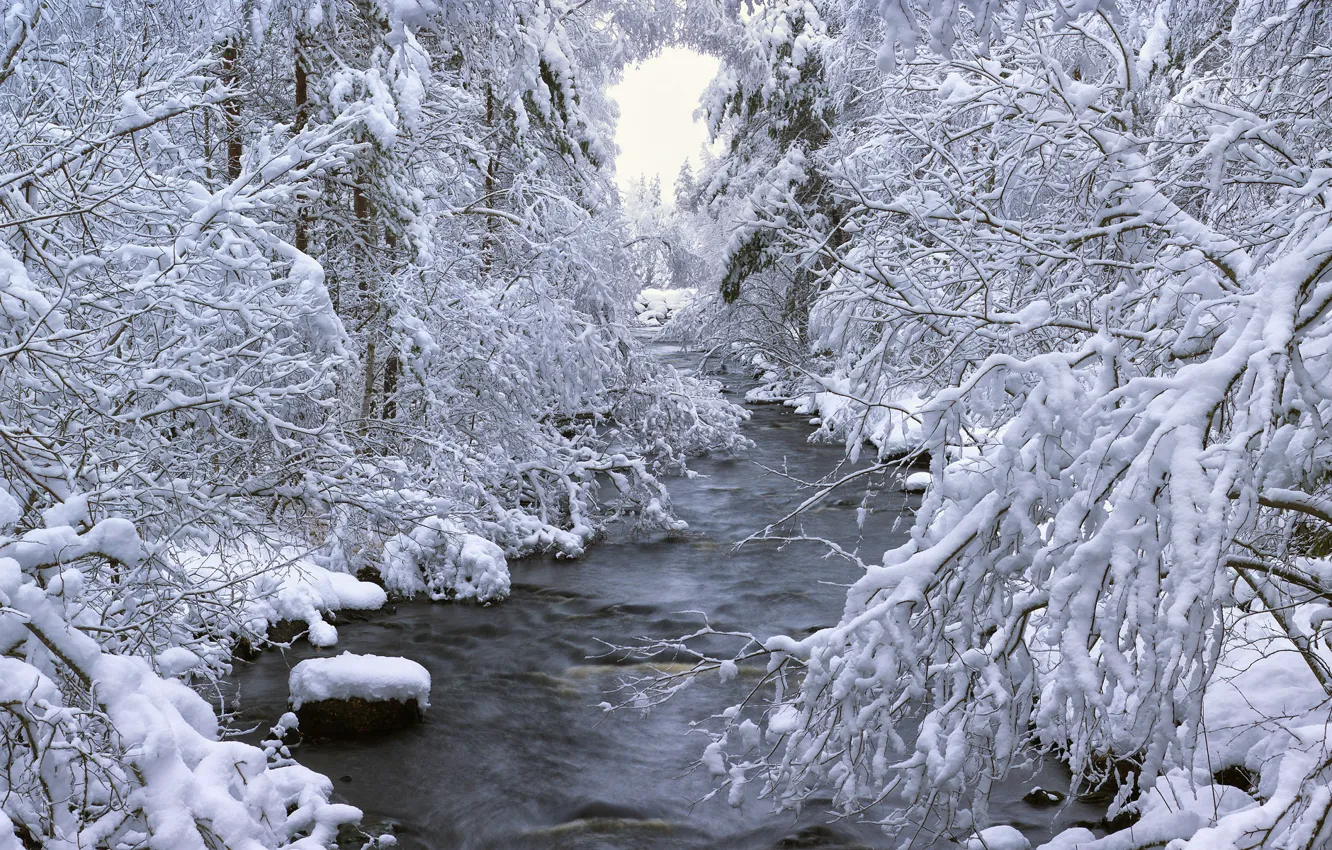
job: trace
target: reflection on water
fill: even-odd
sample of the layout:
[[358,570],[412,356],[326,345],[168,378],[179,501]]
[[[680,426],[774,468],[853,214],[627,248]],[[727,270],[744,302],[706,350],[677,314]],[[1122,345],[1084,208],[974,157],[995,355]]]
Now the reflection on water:
[[[744,696],[761,670],[742,670],[733,682],[701,681],[650,712],[599,710],[622,676],[635,673],[606,655],[607,646],[682,635],[699,627],[703,611],[718,630],[803,634],[835,622],[858,568],[810,543],[733,545],[806,499],[792,479],[813,481],[843,463],[838,447],[806,444],[802,418],[781,407],[759,406],[747,428],[757,446],[747,459],[704,459],[693,464],[700,477],[670,482],[675,507],[692,529],[684,538],[643,540],[614,536],[577,561],[534,559],[512,563],[513,597],[491,608],[410,603],[359,622],[339,624],[340,644],[331,650],[407,656],[428,667],[434,682],[427,722],[412,730],[372,740],[304,745],[295,753],[301,761],[333,778],[339,795],[366,812],[367,823],[392,830],[406,848],[562,848],[566,850],[636,850],[640,848],[836,848],[893,846],[874,825],[833,819],[813,805],[799,815],[776,813],[753,793],[739,810],[719,798],[700,802],[714,785],[693,763],[706,741],[689,728]],[[859,482],[800,519],[802,533],[836,540],[870,562],[904,536],[914,502],[888,482],[876,480],[863,533],[854,522],[867,486]],[[238,672],[241,722],[268,725],[285,709],[287,669],[317,651],[303,643],[292,651],[267,653]],[[1036,841],[1049,835],[1050,813],[1020,802],[1029,784],[1013,782],[993,803],[995,817],[1028,830]],[[1092,816],[1073,807],[1059,818]]]

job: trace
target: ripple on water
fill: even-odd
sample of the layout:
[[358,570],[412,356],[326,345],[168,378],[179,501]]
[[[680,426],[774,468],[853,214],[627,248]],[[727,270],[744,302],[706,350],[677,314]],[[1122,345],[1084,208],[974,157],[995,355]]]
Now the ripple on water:
[[594,817],[526,830],[497,838],[483,845],[488,850],[626,850],[658,850],[662,848],[702,848],[710,840],[706,834],[683,823],[659,819],[644,819],[609,817]]

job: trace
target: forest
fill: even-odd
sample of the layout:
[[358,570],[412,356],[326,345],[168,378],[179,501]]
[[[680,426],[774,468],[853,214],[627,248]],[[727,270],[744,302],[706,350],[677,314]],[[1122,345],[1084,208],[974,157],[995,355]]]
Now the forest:
[[[1332,1],[1308,0],[6,0],[0,20],[0,850],[316,850],[320,848],[961,848],[979,850],[1332,850]],[[719,70],[698,105],[712,142],[675,180],[616,185],[616,82],[668,46],[717,58]],[[323,741],[311,705],[349,700],[412,708],[412,730],[340,747]]]

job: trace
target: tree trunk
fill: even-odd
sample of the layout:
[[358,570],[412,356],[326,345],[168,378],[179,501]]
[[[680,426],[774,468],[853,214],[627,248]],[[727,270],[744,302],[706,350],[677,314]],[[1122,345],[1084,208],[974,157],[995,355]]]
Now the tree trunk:
[[[229,179],[234,180],[240,176],[242,155],[241,104],[239,95],[234,95],[223,104],[223,110],[226,117],[227,157],[227,174]],[[227,37],[222,53],[222,78],[228,87],[234,89],[238,87],[239,79],[238,63],[241,43],[239,34],[233,34]]]
[[358,281],[358,288],[363,294],[370,292],[370,252],[373,240],[371,231],[373,224],[370,218],[370,203],[368,195],[364,190],[360,178],[353,189],[353,209],[357,224],[357,238],[360,243],[357,247]]
[[358,302],[353,309],[359,308],[364,317],[362,326],[366,329],[365,368],[361,413],[363,434],[368,428],[369,420],[374,417],[375,401],[375,341],[378,334],[378,306],[375,289],[372,285],[372,277],[375,272],[372,251],[377,249],[376,228],[373,220],[370,198],[364,187],[369,175],[363,172],[358,178],[353,191],[353,209],[357,224],[356,269],[359,294]]
[[[498,142],[495,136],[495,109],[496,103],[492,84],[486,83],[486,125],[491,147],[487,164],[484,185],[484,206],[497,207],[494,196],[498,166]],[[495,236],[498,223],[494,216],[486,216],[486,230],[482,250],[484,274],[489,275],[492,266],[496,240]]]
[[[297,30],[295,38],[294,58],[295,109],[294,129],[298,132],[304,128],[308,118],[308,60],[305,53],[305,37],[303,28]],[[308,211],[305,207],[298,204],[296,211],[295,230],[295,248],[303,253],[308,252],[309,242],[309,232]]]
[[397,413],[395,396],[397,387],[400,368],[400,362],[395,352],[387,358],[385,365],[385,371],[383,387],[384,398],[383,409],[383,420],[388,421],[395,419]]
[[374,410],[375,342],[372,338],[367,341],[364,362],[364,376],[363,395],[361,407],[362,433],[367,430],[368,422],[373,416]]

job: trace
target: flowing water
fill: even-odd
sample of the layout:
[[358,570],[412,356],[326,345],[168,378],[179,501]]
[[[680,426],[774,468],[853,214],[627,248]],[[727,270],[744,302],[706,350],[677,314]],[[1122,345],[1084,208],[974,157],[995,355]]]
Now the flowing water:
[[[725,687],[711,675],[650,712],[599,709],[627,668],[605,655],[607,646],[679,636],[697,628],[705,611],[714,628],[801,635],[838,621],[847,584],[857,579],[858,568],[811,543],[732,545],[787,513],[811,493],[796,482],[815,480],[840,467],[842,448],[809,444],[807,420],[779,406],[755,406],[746,429],[756,448],[743,459],[701,459],[692,464],[699,477],[670,481],[674,508],[691,527],[685,536],[639,540],[616,535],[575,561],[528,559],[512,563],[513,596],[493,607],[407,603],[360,621],[340,623],[337,651],[407,656],[427,666],[434,681],[426,721],[413,729],[370,740],[302,744],[296,758],[333,778],[339,797],[365,810],[367,825],[394,833],[405,848],[578,848],[714,848],[899,847],[872,824],[833,819],[816,804],[799,815],[775,812],[751,792],[741,808],[728,807],[724,794],[700,803],[715,780],[693,765],[707,740],[689,728],[735,702],[756,684],[757,671],[746,671]],[[918,497],[902,494],[894,476],[872,480],[872,513],[859,532],[855,513],[867,491],[863,482],[832,496],[801,519],[802,533],[830,538],[872,560],[902,540]],[[250,665],[238,665],[240,720],[269,726],[285,708],[289,666],[318,652],[303,642],[286,652],[268,651]],[[995,821],[1015,824],[1037,843],[1051,834],[1051,823],[1095,816],[1077,803],[1055,813],[1020,801],[1035,780],[1058,787],[1057,774],[1012,782],[992,803]],[[660,346],[664,356],[683,367],[697,359]]]

